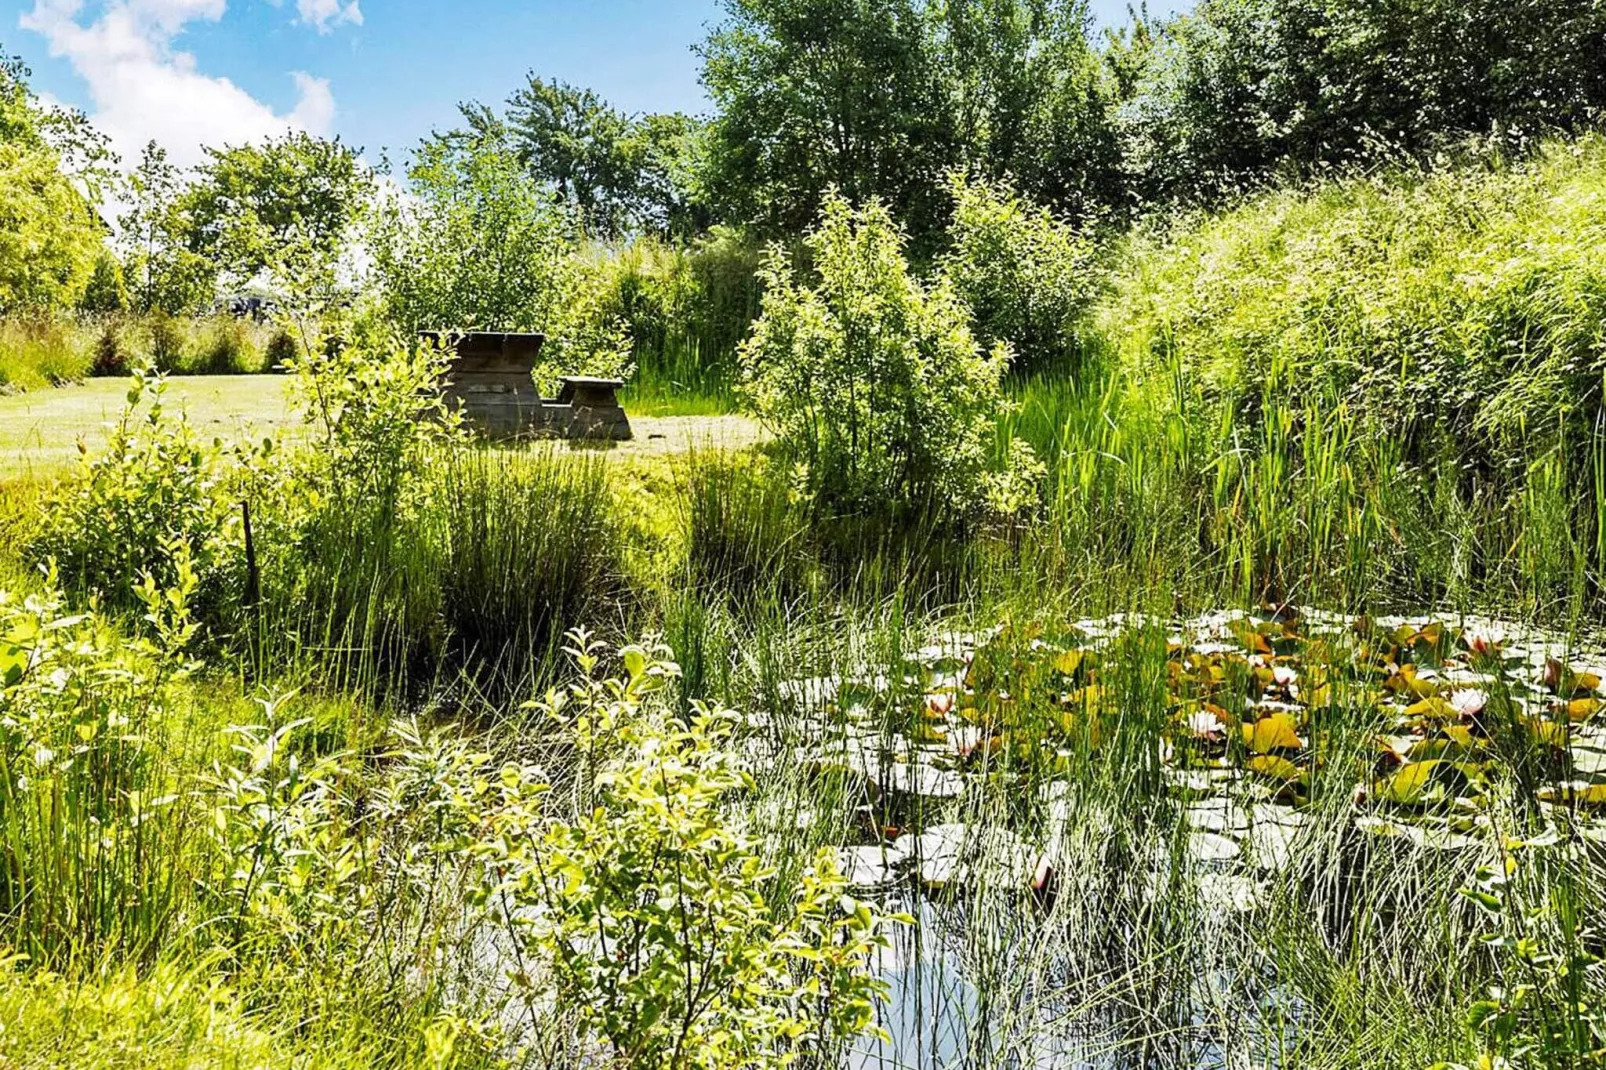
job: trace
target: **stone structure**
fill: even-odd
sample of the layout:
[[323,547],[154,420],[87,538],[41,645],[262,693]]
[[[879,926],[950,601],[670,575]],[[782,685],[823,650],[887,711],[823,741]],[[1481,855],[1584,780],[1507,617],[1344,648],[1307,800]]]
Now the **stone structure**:
[[467,425],[488,438],[505,439],[552,437],[585,440],[620,441],[632,438],[631,427],[615,393],[624,384],[617,380],[582,377],[563,377],[558,398],[541,398],[531,377],[546,337],[540,334],[426,332],[423,337],[455,352],[443,385],[448,404],[460,411]]

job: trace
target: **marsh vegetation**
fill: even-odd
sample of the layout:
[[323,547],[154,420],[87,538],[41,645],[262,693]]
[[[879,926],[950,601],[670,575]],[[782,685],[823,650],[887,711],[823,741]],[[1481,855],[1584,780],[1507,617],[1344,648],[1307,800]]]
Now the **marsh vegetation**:
[[[65,268],[5,305],[0,378],[30,391],[89,374],[82,351],[114,352],[127,406],[66,475],[6,474],[0,500],[0,1065],[316,1067],[1589,1067],[1606,1059],[1606,636],[1606,144],[1592,128],[1602,16],[1589,4],[1532,4],[1524,26],[1555,47],[1513,52],[1509,6],[1219,2],[1094,43],[1078,4],[861,4],[817,43],[827,7],[736,0],[702,51],[715,117],[619,116],[592,94],[540,80],[419,147],[398,197],[344,148],[302,140],[218,153],[188,179],[147,155],[115,270],[74,229]],[[415,340],[441,316],[466,327],[550,332],[548,376],[585,371],[634,375],[626,404],[668,414],[751,413],[761,439],[640,452],[476,441],[441,398],[446,353]],[[256,368],[281,371],[294,433],[218,437],[172,398],[164,372]],[[13,67],[9,151],[68,176],[72,159]],[[272,284],[266,320],[196,314],[244,279]],[[1507,79],[1459,98],[1439,65],[1449,55]],[[814,83],[813,46],[833,56],[846,95]],[[822,108],[859,142],[809,137]],[[370,256],[357,281],[341,260],[354,245]]]

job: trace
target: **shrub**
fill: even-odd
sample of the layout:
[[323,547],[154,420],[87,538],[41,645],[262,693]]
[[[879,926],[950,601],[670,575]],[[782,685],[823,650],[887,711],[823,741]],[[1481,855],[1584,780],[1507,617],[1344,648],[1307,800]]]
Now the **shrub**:
[[949,181],[956,208],[950,230],[951,249],[941,260],[941,268],[971,310],[976,336],[985,344],[1008,343],[1016,354],[1015,369],[1025,374],[1045,372],[1076,375],[1082,355],[1077,332],[1078,321],[1095,295],[1094,245],[1073,226],[1023,197],[1008,182],[986,183],[955,173]]
[[95,343],[91,374],[100,377],[122,376],[128,373],[131,362],[131,351],[125,339],[123,324],[116,318],[107,318],[103,322]]
[[277,372],[287,370],[301,352],[293,334],[282,326],[274,329],[264,350],[263,363],[264,370]]
[[571,735],[583,767],[571,806],[556,806],[535,770],[509,766],[466,804],[490,812],[489,826],[474,845],[497,878],[486,894],[528,955],[556,985],[556,1012],[578,1026],[583,1041],[603,1042],[619,1064],[642,1068],[739,1068],[784,1064],[809,1051],[824,1061],[872,1025],[874,1000],[886,990],[869,972],[887,922],[867,905],[849,902],[833,849],[823,849],[793,888],[784,887],[736,816],[735,798],[754,787],[732,751],[736,715],[694,703],[686,721],[672,715],[664,696],[679,672],[657,648],[629,647],[618,652],[626,675],[606,681],[596,671],[604,650],[579,634],[572,649],[582,674],[578,683],[534,705]]
[[904,238],[883,206],[875,203],[857,211],[835,195],[827,200],[820,227],[806,239],[821,281],[812,288],[798,278],[785,254],[775,248],[765,268],[763,311],[742,351],[745,388],[760,416],[777,432],[779,449],[796,467],[799,489],[810,502],[831,511],[880,511],[889,507],[942,505],[962,514],[981,509],[990,433],[1004,402],[999,384],[1011,357],[1002,343],[985,352],[970,332],[968,312],[950,283],[942,279],[928,289],[911,276],[903,251]]
[[263,356],[250,325],[245,321],[229,316],[215,316],[201,324],[196,341],[191,370],[197,373],[222,375],[255,373],[262,369]]
[[185,670],[178,654],[192,633],[186,604],[196,579],[180,555],[174,588],[162,590],[147,575],[135,590],[160,642],[127,641],[94,616],[68,616],[58,595],[47,591],[21,600],[0,592],[0,892],[0,917],[6,920],[6,938],[40,965],[67,963],[81,956],[150,951],[162,937],[183,894],[182,859],[175,840],[186,821],[168,819],[170,811],[187,809],[183,791],[165,762],[164,727],[172,697],[167,686]]
[[100,455],[86,456],[80,477],[65,484],[47,507],[47,523],[30,550],[35,559],[54,561],[69,586],[98,594],[116,607],[137,608],[142,577],[151,576],[163,587],[175,586],[181,569],[193,569],[199,578],[199,607],[216,610],[239,593],[239,520],[234,502],[223,492],[226,475],[221,448],[201,443],[183,415],[173,418],[163,404],[165,380],[147,366],[136,367],[127,405]]

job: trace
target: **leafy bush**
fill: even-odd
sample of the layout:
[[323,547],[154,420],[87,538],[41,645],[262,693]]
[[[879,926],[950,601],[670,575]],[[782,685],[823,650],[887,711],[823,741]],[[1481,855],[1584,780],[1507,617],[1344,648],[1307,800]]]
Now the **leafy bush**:
[[809,502],[826,510],[875,512],[889,508],[942,504],[961,514],[982,508],[989,435],[1005,403],[999,386],[1011,356],[1003,343],[985,352],[970,332],[968,311],[948,280],[926,288],[911,275],[903,253],[904,237],[879,203],[856,210],[836,195],[826,202],[820,227],[806,239],[820,282],[812,288],[798,277],[785,253],[775,248],[764,270],[763,312],[741,352],[747,395],[762,418],[777,432],[779,448],[796,467],[798,488]]
[[184,891],[174,839],[183,823],[163,820],[166,811],[185,808],[183,788],[162,761],[171,682],[186,670],[179,653],[193,632],[186,610],[196,579],[182,556],[175,566],[176,586],[163,590],[147,575],[135,590],[159,641],[127,641],[94,616],[68,616],[59,595],[49,591],[21,599],[0,592],[0,914],[8,941],[39,964],[68,963],[80,956],[147,951],[162,939]]
[[374,258],[372,277],[382,310],[396,330],[410,336],[429,329],[544,332],[548,340],[535,376],[543,388],[550,388],[561,374],[587,374],[625,378],[630,370],[630,343],[617,319],[608,314],[606,262],[583,249],[578,221],[526,172],[506,147],[488,138],[440,138],[424,143],[408,173],[415,200],[390,199],[377,212],[369,239]]
[[150,576],[163,588],[175,587],[181,568],[195,570],[199,582],[198,605],[208,611],[219,609],[240,594],[240,522],[235,502],[223,491],[227,475],[222,448],[201,442],[182,414],[174,419],[163,404],[165,379],[147,366],[136,367],[126,406],[100,454],[86,455],[80,477],[65,484],[48,505],[46,526],[30,549],[36,560],[53,560],[70,587],[98,594],[116,607],[133,608],[141,604],[138,594],[143,577]]
[[656,648],[628,647],[618,652],[626,675],[604,680],[597,671],[603,649],[579,634],[571,651],[583,673],[579,682],[534,704],[571,736],[582,765],[572,800],[558,804],[535,770],[509,766],[468,804],[490,809],[490,821],[474,848],[498,877],[486,893],[531,959],[556,986],[556,1009],[590,1041],[601,1041],[621,1064],[644,1068],[737,1068],[783,1064],[809,1051],[823,1060],[871,1026],[874,1000],[886,990],[869,972],[886,921],[865,904],[848,903],[833,849],[824,849],[791,889],[762,858],[759,842],[739,825],[732,803],[753,786],[732,752],[736,715],[694,703],[688,720],[674,718],[663,696],[679,672]]
[[445,406],[440,380],[451,357],[444,349],[418,343],[405,344],[382,328],[358,326],[356,337],[344,342],[317,336],[304,345],[289,367],[296,376],[297,399],[320,444],[314,469],[308,472],[316,490],[333,502],[346,518],[371,508],[393,516],[403,507],[409,476],[418,465],[425,450],[454,436],[457,424]]
[[288,369],[301,352],[293,334],[282,326],[273,330],[264,351],[263,360],[263,370],[276,372]]
[[1077,333],[1078,321],[1095,295],[1094,245],[1074,227],[1020,195],[1008,182],[985,183],[957,173],[949,180],[956,207],[949,234],[953,246],[941,260],[941,268],[972,312],[974,332],[984,344],[1009,343],[1015,354],[1015,368],[1024,373],[1046,372],[1076,376],[1082,355]]

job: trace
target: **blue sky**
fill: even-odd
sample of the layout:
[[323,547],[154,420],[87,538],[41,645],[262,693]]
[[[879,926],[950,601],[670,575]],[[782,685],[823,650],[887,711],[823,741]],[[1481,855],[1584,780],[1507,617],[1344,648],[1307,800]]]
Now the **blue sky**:
[[[450,0],[0,0],[0,43],[29,62],[42,93],[87,110],[128,157],[152,137],[164,143],[180,163],[196,161],[200,143],[257,139],[293,126],[342,137],[376,159],[382,148],[404,151],[432,129],[452,124],[459,100],[502,101],[530,70],[593,88],[627,111],[706,110],[692,47],[721,16],[720,0]],[[1126,0],[1094,0],[1097,17],[1114,23],[1124,19]]]

